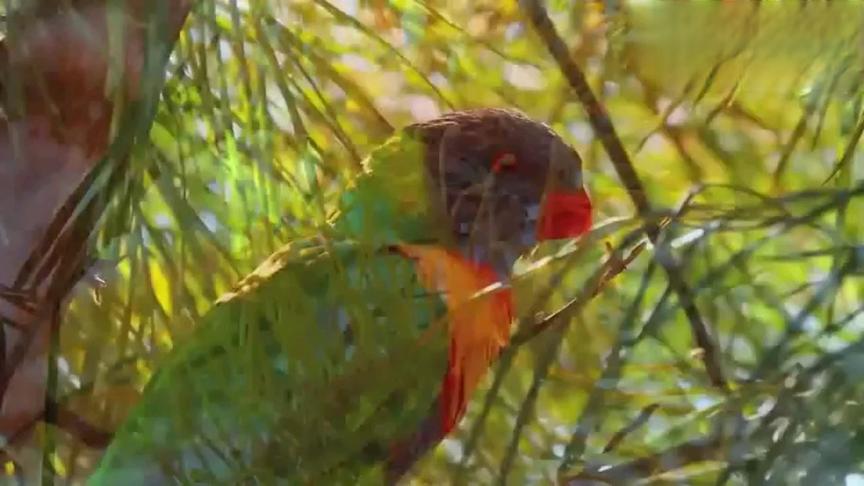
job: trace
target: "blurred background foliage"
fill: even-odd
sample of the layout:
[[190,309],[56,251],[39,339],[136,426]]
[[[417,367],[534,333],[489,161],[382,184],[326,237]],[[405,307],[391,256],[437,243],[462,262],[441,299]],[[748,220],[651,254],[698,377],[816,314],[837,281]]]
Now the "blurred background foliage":
[[[659,215],[672,217],[661,238],[682,263],[682,273],[715,337],[729,389],[711,386],[682,308],[649,248],[595,298],[537,337],[507,350],[474,399],[460,430],[417,467],[414,484],[542,484],[592,479],[631,484],[642,482],[856,484],[864,483],[864,304],[864,202],[864,156],[858,144],[864,125],[864,8],[853,2],[755,2],[557,1],[547,2],[548,12],[609,113]],[[520,308],[554,310],[573,297],[600,260],[602,242],[631,242],[639,230],[633,207],[568,84],[515,1],[228,0],[199,2],[175,46],[148,142],[136,145],[132,158],[133,183],[112,203],[92,243],[97,264],[73,292],[64,315],[58,370],[61,401],[90,422],[112,431],[120,423],[165,353],[184,338],[214,300],[282,243],[319,225],[363,156],[397,127],[459,107],[512,106],[548,123],[582,153],[600,230],[589,253],[562,248],[564,256],[518,280]],[[55,435],[49,466],[72,483],[84,478],[100,455],[67,436],[40,425],[43,436]],[[549,281],[556,283],[549,299],[536,303]]]

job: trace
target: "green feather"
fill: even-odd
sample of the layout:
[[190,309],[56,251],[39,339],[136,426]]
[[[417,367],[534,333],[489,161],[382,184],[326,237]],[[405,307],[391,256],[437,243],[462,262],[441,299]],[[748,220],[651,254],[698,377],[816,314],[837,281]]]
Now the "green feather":
[[364,162],[364,170],[349,187],[340,202],[340,209],[334,219],[334,232],[340,237],[381,244],[403,241],[419,242],[428,241],[444,241],[445,237],[440,225],[435,224],[439,216],[436,206],[431,203],[429,182],[423,162],[426,150],[424,144],[403,132],[376,148]]
[[363,171],[343,197],[331,225],[323,234],[292,241],[272,255],[206,314],[193,336],[171,353],[147,386],[142,399],[119,430],[89,485],[189,483],[236,484],[255,478],[259,483],[352,484],[381,481],[381,466],[390,443],[417,427],[437,395],[446,365],[448,340],[445,327],[432,325],[445,313],[442,299],[422,288],[411,261],[386,250],[386,244],[441,240],[429,202],[427,181],[423,167],[424,146],[406,135],[395,136],[370,155]]

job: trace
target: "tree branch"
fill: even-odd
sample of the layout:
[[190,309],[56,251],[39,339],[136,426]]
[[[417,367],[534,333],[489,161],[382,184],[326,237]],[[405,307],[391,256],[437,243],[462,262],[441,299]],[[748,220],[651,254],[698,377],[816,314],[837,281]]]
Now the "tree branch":
[[712,384],[719,389],[726,390],[726,383],[714,340],[708,327],[695,304],[692,291],[684,280],[680,264],[660,237],[659,224],[651,217],[652,209],[642,184],[605,108],[593,93],[582,71],[569,54],[568,48],[557,32],[540,0],[520,0],[520,5],[573,89],[586,112],[592,127],[609,156],[615,170],[626,189],[643,222],[643,229],[655,248],[654,259],[665,269],[671,287],[676,294],[689,321],[695,343],[702,351],[701,355],[707,373]]

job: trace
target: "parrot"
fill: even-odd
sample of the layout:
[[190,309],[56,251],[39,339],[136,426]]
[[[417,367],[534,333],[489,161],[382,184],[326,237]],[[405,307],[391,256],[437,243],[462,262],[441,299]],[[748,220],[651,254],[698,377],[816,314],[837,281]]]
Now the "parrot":
[[335,210],[318,232],[291,239],[216,301],[188,338],[174,347],[145,386],[141,398],[118,429],[87,484],[94,485],[229,484],[397,484],[423,456],[454,431],[465,414],[471,395],[508,340],[514,316],[513,296],[507,283],[517,258],[540,241],[576,238],[592,228],[592,203],[583,184],[582,162],[577,152],[545,124],[511,108],[478,108],[455,111],[405,126],[367,156],[357,174],[338,198]]

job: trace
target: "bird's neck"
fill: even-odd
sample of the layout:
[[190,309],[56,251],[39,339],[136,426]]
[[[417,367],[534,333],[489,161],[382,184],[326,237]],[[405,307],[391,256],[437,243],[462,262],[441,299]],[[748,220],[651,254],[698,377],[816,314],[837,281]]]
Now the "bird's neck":
[[434,202],[439,200],[434,193],[436,189],[430,184],[424,164],[425,145],[405,134],[392,139],[371,153],[364,163],[364,170],[351,184],[340,200],[339,209],[331,222],[335,236],[354,240],[371,245],[391,245],[404,244],[427,245],[444,247],[461,256],[465,261],[490,270],[501,280],[506,280],[519,253],[506,252],[467,242],[454,241],[445,212]]
[[429,185],[424,166],[425,148],[422,143],[405,134],[391,139],[371,153],[363,163],[364,169],[349,186],[348,190],[341,196],[337,213],[331,221],[336,236],[371,244],[424,243],[443,243],[446,238],[443,223],[435,216],[436,210],[431,202]]

